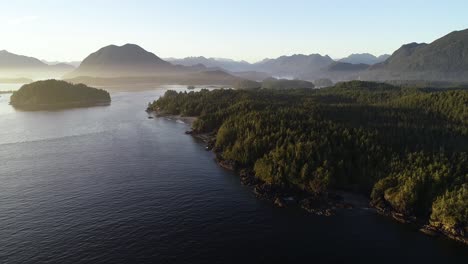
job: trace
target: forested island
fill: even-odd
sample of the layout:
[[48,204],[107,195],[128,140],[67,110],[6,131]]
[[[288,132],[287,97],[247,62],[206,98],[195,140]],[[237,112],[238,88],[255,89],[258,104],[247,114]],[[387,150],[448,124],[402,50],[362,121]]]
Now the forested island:
[[468,217],[468,91],[463,89],[428,89],[403,87],[380,83],[353,81],[339,84],[329,88],[281,90],[271,89],[219,90],[195,92],[183,92],[167,91],[165,95],[148,106],[148,111],[178,115],[199,117],[192,125],[193,134],[209,134],[214,135],[208,147],[213,149],[221,166],[238,171],[244,183],[255,186],[254,190],[259,197],[270,199],[279,207],[287,204],[285,197],[292,197],[295,202],[308,211],[323,214],[332,214],[335,207],[347,207],[335,193],[335,189],[368,195],[372,206],[382,213],[403,222],[415,224],[427,232],[440,233],[467,243]]
[[64,81],[54,80],[46,80],[24,85],[17,91],[13,93],[10,99],[10,103],[13,107],[30,110],[36,110],[52,108],[62,108],[79,107],[101,105],[110,104],[111,98],[108,92],[104,90],[89,87],[83,84],[72,84]]

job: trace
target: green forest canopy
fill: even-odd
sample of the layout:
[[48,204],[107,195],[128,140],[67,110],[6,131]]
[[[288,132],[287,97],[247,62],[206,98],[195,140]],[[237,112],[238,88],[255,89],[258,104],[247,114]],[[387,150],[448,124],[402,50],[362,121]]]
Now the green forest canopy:
[[216,148],[222,151],[223,158],[234,161],[239,167],[249,167],[254,169],[256,177],[271,184],[318,193],[334,188],[353,190],[368,193],[375,204],[385,204],[402,213],[430,219],[433,224],[441,224],[448,228],[466,229],[468,218],[468,155],[468,90],[438,90],[405,88],[379,83],[353,81],[339,84],[333,87],[319,90],[305,89],[283,90],[219,90],[195,92],[181,92],[169,91],[162,97],[149,105],[149,109],[188,116],[199,116],[192,128],[198,132],[217,131]]

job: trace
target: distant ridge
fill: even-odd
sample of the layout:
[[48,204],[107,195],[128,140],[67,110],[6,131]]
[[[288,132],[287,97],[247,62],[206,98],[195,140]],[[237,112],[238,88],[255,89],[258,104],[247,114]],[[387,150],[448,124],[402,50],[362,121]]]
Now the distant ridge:
[[345,58],[339,60],[339,62],[349,63],[354,64],[366,64],[371,65],[382,62],[389,58],[392,55],[385,54],[377,57],[371,54],[367,53],[362,53],[360,54],[352,54],[349,56]]
[[327,55],[315,54],[306,55],[298,54],[270,59],[265,59],[256,63],[252,63],[227,59],[199,57],[189,57],[181,59],[169,58],[170,63],[134,44],[128,44],[121,46],[110,45],[102,48],[86,57],[79,67],[66,77],[71,78],[86,76],[101,78],[149,76],[167,76],[209,71],[221,71],[239,78],[260,81],[271,76],[279,78],[308,80],[327,79],[334,81],[345,81],[354,79],[383,81],[392,80],[417,80],[468,81],[468,30],[453,32],[429,44],[412,43],[404,45],[391,55],[382,55],[378,57],[368,53],[352,54],[346,58],[336,61]]
[[0,53],[0,68],[38,68],[47,67],[48,65],[35,58],[11,53],[6,50],[1,50]]
[[192,66],[201,64],[210,67],[228,70],[231,74],[255,81],[261,81],[269,77],[273,76],[281,78],[312,80],[323,78],[331,78],[338,81],[353,79],[358,77],[360,72],[367,70],[369,66],[375,63],[384,61],[391,55],[382,55],[378,57],[367,53],[365,54],[352,54],[347,58],[337,61],[334,60],[327,55],[315,54],[306,55],[302,54],[297,54],[270,59],[265,59],[255,63],[249,63],[245,61],[237,61],[228,59],[208,58],[202,56],[196,57],[187,57],[182,59],[168,58],[172,63],[187,66]]
[[60,61],[52,61],[42,60],[40,61],[48,65],[56,65],[60,64],[61,65],[69,65],[75,67],[73,68],[77,68],[81,63],[81,61],[66,61],[68,62]]
[[437,80],[442,81],[446,80],[455,81],[468,81],[468,29],[459,31],[455,31],[429,44],[423,43],[412,43],[404,45],[396,51],[384,62],[372,66],[366,78],[370,79],[381,80]]
[[169,58],[168,60],[175,64],[190,66],[198,64],[202,64],[208,67],[215,67],[229,71],[231,74],[246,78],[251,80],[260,81],[272,76],[290,78],[290,79],[313,75],[334,62],[329,56],[323,56],[319,54],[312,54],[308,55],[298,54],[288,56],[283,56],[271,59],[265,59],[255,63],[251,63],[244,61],[237,61],[229,59],[215,58],[207,58],[202,56],[196,57],[190,57],[179,59]]
[[255,64],[255,69],[261,71],[266,72],[279,77],[296,78],[313,79],[315,75],[323,69],[336,62],[327,55],[323,56],[319,54],[301,55],[303,54],[296,54],[291,56],[282,56],[278,58],[274,59],[267,59],[262,61]]
[[201,56],[197,57],[188,57],[180,59],[172,58],[165,59],[174,64],[186,66],[193,66],[199,64],[203,65],[210,68],[221,68],[228,71],[234,72],[238,72],[249,71],[253,70],[253,66],[249,63],[245,61],[237,61],[229,59],[221,58],[208,58]]
[[0,50],[0,77],[9,78],[28,78],[43,77],[52,76],[54,77],[61,76],[66,73],[71,71],[75,68],[70,65],[59,63],[61,64],[49,65],[43,62],[36,58],[11,53],[6,50]]

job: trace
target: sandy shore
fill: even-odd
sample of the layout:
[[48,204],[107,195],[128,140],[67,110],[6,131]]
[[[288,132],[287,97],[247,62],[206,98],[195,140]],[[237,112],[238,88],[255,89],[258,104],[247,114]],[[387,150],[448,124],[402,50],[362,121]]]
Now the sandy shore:
[[189,125],[192,126],[195,121],[198,118],[196,117],[191,117],[179,115],[175,115],[165,114],[154,112],[149,112],[149,116],[152,117],[160,118],[164,118],[172,120],[180,121]]
[[192,126],[196,119],[196,117],[189,117],[178,115],[171,115],[167,116],[161,116],[172,120],[178,120],[183,122],[191,126]]

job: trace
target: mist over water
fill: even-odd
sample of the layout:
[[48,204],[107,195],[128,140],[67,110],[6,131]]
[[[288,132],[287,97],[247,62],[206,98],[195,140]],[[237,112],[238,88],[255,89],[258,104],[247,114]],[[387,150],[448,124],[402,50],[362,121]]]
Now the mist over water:
[[15,91],[19,89],[23,84],[19,84],[15,83],[11,84],[10,82],[10,84],[4,83],[0,83],[0,91]]
[[[112,92],[112,105],[105,107],[81,108],[59,111],[45,111],[31,112],[17,111],[8,105],[8,95],[0,96],[0,262],[5,263],[247,263],[304,261],[318,263],[324,262],[435,263],[465,263],[468,259],[468,253],[463,245],[445,239],[431,238],[366,209],[343,211],[332,217],[320,217],[308,214],[301,210],[274,208],[270,203],[258,200],[249,188],[241,185],[237,176],[221,168],[215,163],[213,154],[204,150],[204,145],[185,133],[189,125],[164,118],[148,119],[145,110],[147,103],[164,94],[165,88],[139,92]],[[182,91],[186,88],[174,86],[170,88]]]

